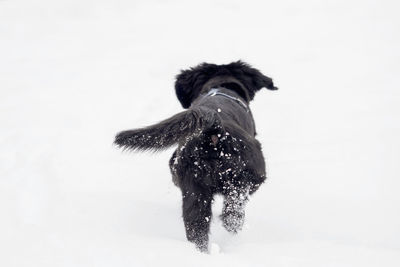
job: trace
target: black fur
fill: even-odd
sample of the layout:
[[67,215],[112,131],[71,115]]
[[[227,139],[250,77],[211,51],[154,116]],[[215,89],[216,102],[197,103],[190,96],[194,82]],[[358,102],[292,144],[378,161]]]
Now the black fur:
[[[236,233],[242,228],[244,217],[244,207],[248,199],[247,195],[255,192],[266,178],[265,165],[260,143],[255,138],[255,127],[253,118],[247,103],[252,100],[256,92],[264,87],[273,90],[277,89],[270,78],[243,62],[238,61],[225,65],[219,65],[204,63],[196,67],[181,72],[177,77],[175,87],[177,96],[183,107],[188,109],[152,126],[140,129],[124,131],[116,135],[115,144],[126,149],[137,150],[149,150],[158,151],[175,145],[179,145],[170,160],[170,167],[174,183],[181,189],[183,201],[183,217],[188,240],[195,243],[201,251],[208,251],[208,235],[211,216],[211,207],[214,194],[222,194],[224,198],[224,207],[221,217],[223,225],[229,232]],[[212,88],[218,88],[218,94],[209,93]]]
[[205,63],[203,63],[195,67],[188,70],[183,70],[177,77],[175,85],[176,95],[184,108],[188,108],[194,99],[198,97],[203,85],[212,78],[219,76],[224,76],[233,77],[243,84],[247,91],[248,95],[246,100],[251,101],[257,91],[264,87],[271,90],[279,89],[274,86],[271,78],[264,75],[258,70],[241,61],[237,61],[226,65],[220,65]]

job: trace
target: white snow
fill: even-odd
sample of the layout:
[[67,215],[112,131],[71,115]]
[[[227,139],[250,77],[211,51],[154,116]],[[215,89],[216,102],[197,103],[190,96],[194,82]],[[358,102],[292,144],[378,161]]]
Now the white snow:
[[[400,123],[400,35],[399,1],[376,1],[293,1],[168,1],[2,0],[0,7],[0,266],[329,266],[400,266]],[[168,164],[172,149],[159,154],[122,152],[111,145],[115,134],[121,130],[149,125],[181,111],[173,89],[174,76],[181,70],[202,62],[227,63],[242,58],[273,78],[280,91],[260,91],[251,106],[267,162],[269,179],[248,202],[244,230],[235,237],[224,231],[218,218],[222,207],[220,197],[215,203],[211,229],[210,254],[200,254],[185,238],[181,212],[181,195],[171,180]]]

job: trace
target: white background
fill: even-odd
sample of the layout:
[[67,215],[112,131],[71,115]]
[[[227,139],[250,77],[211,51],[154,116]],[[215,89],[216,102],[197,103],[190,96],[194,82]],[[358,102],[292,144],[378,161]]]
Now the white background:
[[[0,266],[362,266],[400,266],[400,126],[399,122],[400,106],[400,25],[398,1],[235,1],[45,1],[1,0],[0,5]],[[166,118],[181,110],[173,89],[174,77],[179,71],[202,62],[225,64],[239,59],[245,60],[272,78],[280,90],[274,92],[262,90],[251,104],[267,163],[269,179],[249,202],[245,229],[238,236],[231,236],[223,230],[217,217],[221,204],[217,197],[211,232],[212,254],[200,254],[185,239],[179,191],[171,181],[167,162],[173,150],[157,154],[133,154],[119,151],[112,144],[115,133],[121,130],[148,125]]]

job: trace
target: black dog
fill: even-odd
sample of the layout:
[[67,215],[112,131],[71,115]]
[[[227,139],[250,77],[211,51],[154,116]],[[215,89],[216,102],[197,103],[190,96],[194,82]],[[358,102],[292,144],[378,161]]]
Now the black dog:
[[178,99],[186,110],[173,116],[168,119],[149,127],[120,132],[116,137],[115,142],[119,147],[135,150],[149,150],[158,151],[177,144],[178,148],[174,152],[169,164],[172,173],[173,181],[182,191],[183,203],[183,216],[187,239],[195,244],[202,251],[208,251],[208,235],[211,216],[211,207],[214,194],[222,194],[224,198],[223,212],[221,216],[224,227],[230,232],[235,233],[242,228],[244,217],[244,206],[248,198],[248,194],[253,194],[266,179],[265,164],[260,144],[255,138],[256,133],[254,121],[248,104],[254,97],[255,93],[264,87],[273,90],[277,89],[270,78],[243,62],[239,61],[224,65],[219,65],[203,63],[191,69],[182,71],[176,78],[175,88]]

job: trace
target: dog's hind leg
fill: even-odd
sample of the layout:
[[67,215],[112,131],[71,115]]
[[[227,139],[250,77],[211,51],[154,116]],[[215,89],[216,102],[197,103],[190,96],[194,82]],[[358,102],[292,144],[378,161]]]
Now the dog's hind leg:
[[249,191],[249,187],[243,187],[231,185],[226,185],[224,192],[224,198],[223,209],[221,217],[224,228],[228,231],[232,233],[236,233],[242,229],[244,223],[245,213],[245,206],[248,200]]
[[189,188],[182,188],[183,198],[183,216],[186,232],[187,239],[191,242],[193,242],[200,251],[204,252],[208,252],[208,236],[210,225],[211,215],[212,193],[200,189],[202,188],[193,185]]

